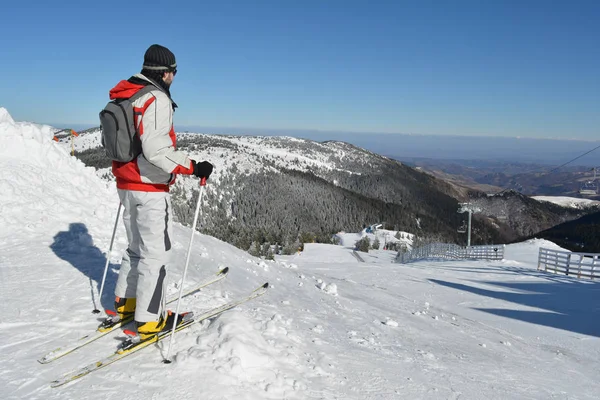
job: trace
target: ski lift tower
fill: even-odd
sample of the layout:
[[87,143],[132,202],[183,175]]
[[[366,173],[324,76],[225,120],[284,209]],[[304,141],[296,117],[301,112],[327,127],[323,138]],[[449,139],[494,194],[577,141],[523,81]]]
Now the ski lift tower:
[[480,208],[475,206],[470,203],[460,203],[460,206],[458,210],[458,213],[463,213],[467,212],[468,214],[467,237],[467,247],[470,247],[471,239],[471,226],[472,214],[474,213],[481,212]]

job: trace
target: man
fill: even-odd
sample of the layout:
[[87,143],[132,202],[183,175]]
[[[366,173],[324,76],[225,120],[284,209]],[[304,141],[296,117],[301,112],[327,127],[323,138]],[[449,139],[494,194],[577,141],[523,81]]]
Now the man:
[[115,308],[120,318],[134,314],[140,340],[147,340],[162,330],[170,328],[171,324],[167,325],[169,314],[165,307],[165,276],[171,248],[172,226],[171,204],[169,189],[177,174],[194,175],[199,178],[209,178],[214,166],[206,161],[197,163],[182,152],[176,150],[176,138],[173,126],[173,115],[176,104],[171,100],[170,87],[177,73],[177,66],[174,54],[165,47],[155,44],[147,48],[141,73],[120,82],[110,91],[110,99],[128,98],[146,86],[152,86],[152,90],[133,101],[135,125],[142,143],[142,153],[130,162],[113,161],[112,170],[116,178],[119,197],[124,209],[123,219],[128,239],[128,247],[123,257],[115,290]]

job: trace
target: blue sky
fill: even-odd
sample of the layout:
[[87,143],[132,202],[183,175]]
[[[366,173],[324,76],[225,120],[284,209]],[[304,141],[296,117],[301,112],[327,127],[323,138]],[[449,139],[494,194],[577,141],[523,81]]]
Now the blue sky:
[[167,46],[175,53],[179,67],[171,94],[180,107],[175,115],[176,129],[202,127],[315,130],[450,135],[600,139],[600,1],[326,1],[254,1],[142,2],[96,2],[92,5],[77,1],[23,2],[3,7],[0,26],[0,76],[0,106],[6,107],[15,119],[62,125],[98,126],[98,113],[108,99],[108,90],[119,81],[139,72],[146,48],[155,42]]

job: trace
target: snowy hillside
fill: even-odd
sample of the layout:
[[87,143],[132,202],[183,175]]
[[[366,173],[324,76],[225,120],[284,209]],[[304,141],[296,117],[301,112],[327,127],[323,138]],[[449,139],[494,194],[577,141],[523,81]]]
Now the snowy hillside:
[[[379,249],[381,250],[385,249],[388,243],[403,244],[406,249],[411,249],[414,235],[401,231],[401,232],[382,229],[378,229],[374,231],[369,232],[365,229],[358,233],[352,233],[340,232],[335,235],[339,241],[339,245],[353,248],[356,242],[365,237],[369,238],[371,245],[377,240],[380,244]],[[397,234],[400,238],[396,238]]]
[[[388,228],[399,227],[408,231],[419,231],[420,236],[437,235],[452,239],[457,236],[456,228],[461,219],[455,212],[458,202],[444,192],[445,184],[398,162],[343,142],[318,142],[288,137],[242,136],[178,133],[178,148],[197,160],[209,160],[215,167],[203,201],[203,207],[210,210],[203,222],[201,231],[244,249],[249,249],[255,241],[258,247],[276,243],[283,246],[287,255],[296,247],[299,234],[313,235],[313,240],[326,243],[333,233],[343,229],[358,231],[366,225],[383,220]],[[100,133],[97,129],[82,132],[74,140],[76,150],[87,150],[76,155],[87,165],[98,168],[98,176],[111,179],[110,164],[99,144]],[[174,218],[188,226],[192,225],[189,199],[194,198],[198,188],[197,179],[181,176],[172,187]],[[497,229],[484,221],[474,235],[484,236]],[[65,136],[60,143],[68,152],[71,148],[71,138]],[[265,233],[262,237],[255,232]]]
[[[400,163],[342,142],[318,142],[287,137],[242,136],[178,133],[178,146],[197,160],[210,160],[215,166],[202,206],[210,210],[203,222],[202,231],[241,248],[249,249],[253,241],[264,241],[257,246],[266,245],[267,237],[256,238],[255,232],[268,232],[269,239],[288,249],[295,249],[298,232],[315,235],[321,243],[341,228],[358,232],[367,224],[385,221],[387,227],[398,227],[424,238],[462,243],[466,240],[456,231],[459,226],[466,224],[465,216],[457,214],[458,202],[452,186]],[[583,216],[594,210],[583,206],[597,204],[591,201],[557,197],[544,197],[534,201],[529,197],[509,191],[501,195],[481,197],[470,201],[482,210],[475,218],[472,243],[492,243],[511,242]],[[98,176],[111,179],[108,161],[99,147],[100,130],[83,131],[74,141],[76,150],[91,149],[77,156],[87,164],[98,168]],[[190,199],[198,187],[195,178],[179,177],[173,187],[175,218],[191,227]],[[60,142],[67,152],[71,149],[70,138],[66,137]]]
[[561,196],[532,196],[533,199],[540,201],[550,202],[564,207],[576,208],[577,209],[582,209],[600,206],[600,201],[588,199],[577,198]]
[[[373,160],[381,162],[392,162],[386,158],[343,142],[326,142],[322,143],[290,137],[244,136],[221,135],[189,133],[177,133],[179,144],[196,160],[210,160],[214,167],[214,172],[211,178],[212,185],[206,188],[208,192],[215,190],[217,184],[224,179],[241,179],[236,173],[232,173],[232,168],[243,176],[265,168],[264,173],[279,173],[281,168],[314,173],[323,177],[332,172],[342,173],[349,176],[360,175],[363,168],[379,168]],[[77,152],[101,147],[101,130],[92,128],[73,139],[73,147]],[[190,197],[193,189],[198,189],[195,180],[182,177],[177,182]],[[60,146],[70,153],[72,144],[70,137],[66,136],[59,140]],[[233,198],[234,194],[230,192],[220,193],[218,197]],[[109,169],[102,169],[98,175],[106,173]],[[205,145],[195,144],[200,139]],[[372,157],[367,160],[365,155]],[[187,144],[190,140],[193,144]],[[347,166],[353,166],[350,170]]]
[[[212,159],[218,159],[225,155],[229,158],[228,162],[237,164],[241,170],[248,168],[254,169],[266,161],[272,162],[279,167],[288,167],[292,165],[299,170],[306,171],[316,168],[321,168],[326,170],[339,169],[335,166],[343,159],[346,163],[350,160],[358,165],[365,164],[363,153],[384,159],[382,157],[363,149],[359,149],[346,143],[333,141],[321,143],[308,140],[289,137],[239,136],[203,134],[204,139],[208,142],[219,144],[223,148],[205,152],[203,148],[197,148],[197,154]],[[99,129],[86,131],[75,139],[73,143],[76,152],[99,147],[101,143],[100,139],[101,133]],[[182,141],[198,138],[198,133],[177,133],[178,139]],[[67,137],[59,141],[66,148],[71,149],[71,139]],[[222,149],[238,148],[240,151],[235,152],[233,157],[231,152]],[[341,169],[340,170],[352,175],[353,171]],[[299,148],[303,154],[299,155]],[[251,159],[247,158],[250,153]]]
[[[98,178],[94,171],[68,155],[68,150],[52,140],[52,128],[13,121],[0,109],[0,280],[0,383],[4,399],[398,399],[597,399],[600,387],[596,372],[600,366],[600,312],[597,308],[599,284],[536,271],[537,248],[555,246],[549,242],[537,240],[507,246],[504,261],[426,261],[405,265],[392,264],[395,253],[379,249],[362,255],[361,263],[346,246],[307,244],[303,253],[278,257],[274,262],[263,261],[212,237],[196,234],[186,286],[228,265],[232,269],[227,279],[187,299],[183,308],[200,312],[269,281],[272,287],[266,295],[179,334],[173,348],[174,362],[168,366],[161,362],[169,342],[158,344],[61,388],[50,389],[49,382],[112,351],[124,335],[119,331],[46,366],[35,361],[49,351],[94,330],[99,318],[91,312],[95,305],[110,307],[120,256],[125,246],[125,234],[119,225],[104,297],[96,301],[118,203],[114,187]],[[169,293],[177,292],[191,230],[176,224],[173,241],[175,255],[168,277]],[[359,233],[346,233],[349,242]]]

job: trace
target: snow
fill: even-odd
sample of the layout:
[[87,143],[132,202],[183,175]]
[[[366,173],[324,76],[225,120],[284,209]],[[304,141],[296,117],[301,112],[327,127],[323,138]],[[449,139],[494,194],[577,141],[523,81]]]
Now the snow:
[[[597,305],[600,288],[598,283],[536,271],[537,252],[540,246],[558,248],[554,243],[536,239],[506,246],[505,261],[423,261],[405,265],[392,263],[395,253],[381,249],[359,254],[362,261],[353,256],[352,241],[365,233],[344,233],[350,243],[342,245],[306,244],[303,253],[276,257],[275,261],[262,260],[209,236],[197,234],[186,281],[193,283],[227,265],[231,268],[228,278],[186,299],[181,308],[198,312],[222,303],[267,281],[273,286],[266,295],[179,333],[173,347],[173,364],[161,364],[168,340],[65,386],[52,390],[48,382],[109,352],[124,335],[119,331],[46,366],[35,361],[50,350],[93,331],[98,323],[94,309],[118,204],[114,184],[106,183],[52,139],[53,128],[15,121],[0,107],[0,272],[0,381],[3,399],[148,399],[153,398],[206,399],[598,399],[600,387],[596,372],[600,367],[600,310]],[[173,241],[174,255],[168,278],[169,293],[176,293],[183,269],[191,229],[176,224]],[[104,295],[99,306],[110,307],[119,260],[126,245],[124,231],[119,223]]]
[[[403,231],[397,231],[382,229],[378,229],[371,233],[367,233],[365,228],[359,233],[354,233],[340,232],[335,235],[339,241],[339,245],[351,248],[355,248],[355,243],[364,237],[369,238],[371,245],[377,238],[380,243],[379,249],[384,249],[386,243],[404,243],[408,249],[412,249],[412,242],[414,235]],[[397,239],[396,236],[399,232],[400,239]]]
[[600,206],[600,201],[588,199],[568,197],[564,196],[532,196],[533,199],[540,201],[550,202],[564,207],[574,208],[581,209]]
[[0,124],[13,124],[14,126],[14,121],[8,112],[9,111],[4,108],[0,107]]

